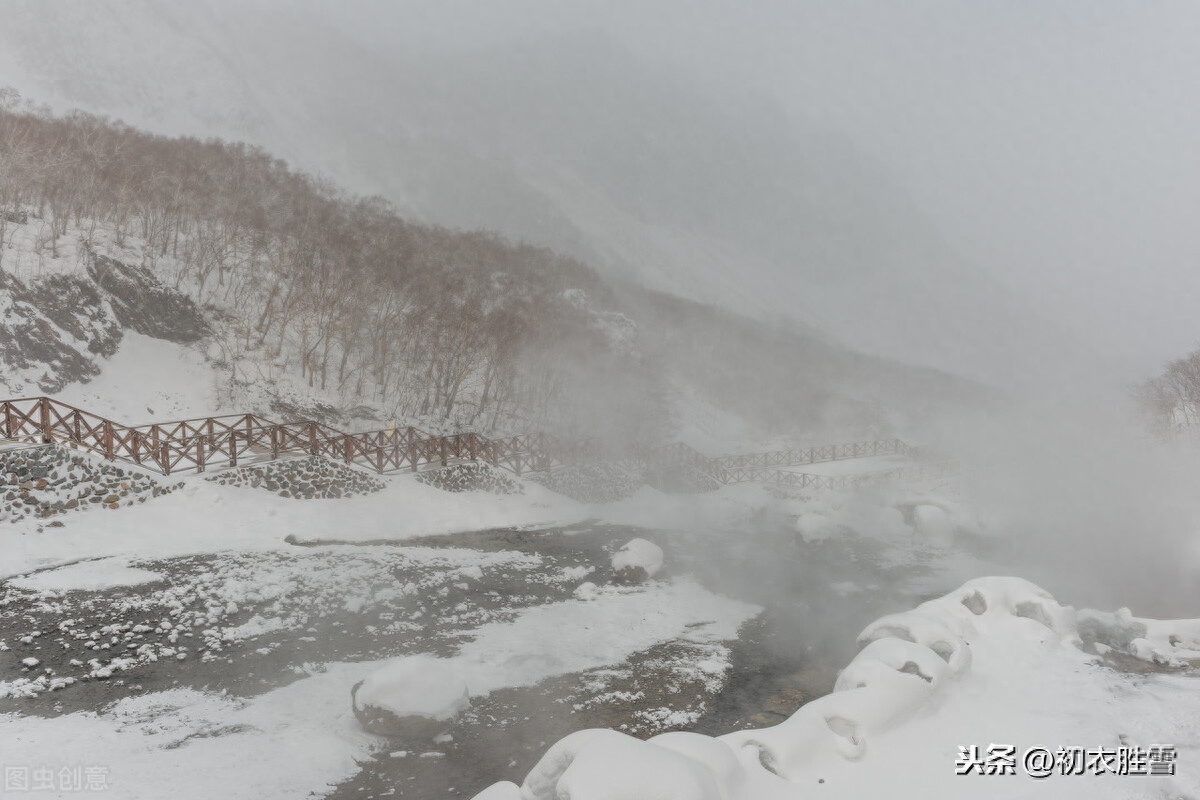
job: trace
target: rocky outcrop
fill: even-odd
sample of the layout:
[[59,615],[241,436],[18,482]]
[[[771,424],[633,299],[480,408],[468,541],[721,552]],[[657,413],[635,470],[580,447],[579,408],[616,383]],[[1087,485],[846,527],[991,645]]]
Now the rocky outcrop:
[[211,332],[208,325],[196,304],[186,295],[161,283],[149,269],[124,263],[89,250],[88,274],[106,294],[119,323],[145,335],[179,343],[192,343]]
[[49,277],[29,286],[13,276],[0,271],[0,362],[5,368],[5,383],[15,392],[31,384],[46,393],[57,392],[69,383],[88,380],[100,373],[93,356],[115,353],[123,333],[111,309],[91,282],[82,278],[58,275]]
[[161,283],[150,271],[85,249],[88,275],[53,274],[26,281],[0,270],[0,368],[0,384],[8,387],[6,394],[56,393],[72,382],[86,382],[100,373],[96,358],[115,355],[126,327],[145,335],[180,343],[191,343],[208,334],[210,329],[199,308],[187,296]]

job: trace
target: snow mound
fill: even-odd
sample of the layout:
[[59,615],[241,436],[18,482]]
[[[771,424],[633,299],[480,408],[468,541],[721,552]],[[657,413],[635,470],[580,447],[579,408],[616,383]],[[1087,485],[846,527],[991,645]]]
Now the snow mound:
[[916,506],[913,510],[914,527],[918,535],[924,540],[930,544],[938,546],[947,546],[953,543],[954,535],[954,526],[949,516],[944,509],[938,506],[926,504]]
[[[662,800],[778,800],[807,796],[802,787],[819,785],[835,775],[846,781],[855,770],[885,770],[899,766],[913,740],[896,731],[903,725],[914,725],[981,692],[990,681],[1011,682],[1013,670],[1030,669],[1036,674],[1017,680],[1020,687],[1047,681],[1040,671],[1063,657],[1092,674],[1085,653],[1063,644],[1096,644],[1155,659],[1179,659],[1200,650],[1200,620],[1137,620],[1125,609],[1114,614],[1080,611],[1059,604],[1045,590],[1019,578],[990,577],[972,580],[947,595],[872,623],[857,637],[863,648],[839,676],[834,692],[800,707],[791,717],[771,728],[739,731],[715,738],[689,733],[668,733],[643,741],[609,730],[593,729],[575,732],[552,746],[530,772],[518,791],[511,783],[497,783],[478,796],[490,800],[622,800],[653,797]],[[972,647],[988,654],[987,669],[969,687],[945,696],[973,670]],[[1032,725],[1036,728],[1042,711],[1031,698]],[[878,773],[860,785],[885,785]],[[939,716],[931,724],[944,727],[948,721]]]
[[1089,610],[1080,611],[1077,623],[1080,638],[1086,648],[1093,652],[1102,653],[1110,650],[1125,654],[1153,664],[1175,668],[1200,666],[1200,619],[1172,620],[1158,620],[1133,617],[1129,609],[1124,608],[1112,613]]
[[635,538],[624,545],[612,556],[611,567],[620,579],[629,582],[642,582],[654,576],[663,566],[664,558],[662,549],[653,543],[641,538]]
[[598,587],[592,582],[588,581],[581,584],[574,590],[573,595],[576,599],[586,601],[595,600],[598,596]]
[[379,670],[355,686],[352,693],[354,712],[367,731],[389,735],[401,735],[407,732],[435,735],[459,714],[470,705],[467,684],[441,660],[426,656],[413,656],[400,659]]

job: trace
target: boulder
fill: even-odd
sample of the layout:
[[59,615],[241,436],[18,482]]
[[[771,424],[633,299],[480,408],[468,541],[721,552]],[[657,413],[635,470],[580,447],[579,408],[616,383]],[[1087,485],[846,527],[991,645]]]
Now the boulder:
[[352,707],[356,717],[366,731],[380,735],[420,740],[430,740],[446,732],[458,715],[470,705],[468,686],[442,660],[426,656],[415,656],[398,659],[352,687]]
[[612,557],[611,564],[618,580],[628,583],[641,583],[652,577],[662,568],[664,559],[662,549],[653,543],[641,538],[635,538],[620,548]]

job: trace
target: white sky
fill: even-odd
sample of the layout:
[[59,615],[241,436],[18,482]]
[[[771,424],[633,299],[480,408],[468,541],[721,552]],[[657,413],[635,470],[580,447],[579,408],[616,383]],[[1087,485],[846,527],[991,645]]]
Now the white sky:
[[1117,2],[1113,0],[938,2],[934,0],[789,2],[555,2],[551,0],[392,2],[366,0],[339,14],[347,31],[405,48],[455,49],[584,27],[602,27],[646,54],[676,63],[719,92],[747,84],[772,95],[791,111],[848,135],[899,175],[908,190],[951,242],[1082,337],[1125,352],[1147,371],[1200,341],[1194,310],[1200,309],[1200,227],[1194,219],[1200,207],[1200,47],[1200,4],[1184,2]]
[[[288,23],[307,8],[356,39],[406,55],[462,51],[581,29],[602,29],[647,58],[689,76],[711,99],[761,92],[816,129],[839,132],[882,165],[971,269],[982,269],[1068,332],[1113,357],[1115,381],[1147,375],[1200,342],[1199,226],[1192,220],[1200,206],[1200,47],[1200,3],[1093,0],[904,0],[745,0],[360,0],[335,4],[326,0],[210,0],[209,36],[223,36],[240,27],[246,5],[268,13],[258,35],[279,39],[242,55],[247,65],[211,63],[214,49],[190,31],[183,8],[150,0],[107,0],[84,4],[47,0],[0,0],[0,17],[12,26],[27,25],[22,40],[46,34],[34,50],[61,46],[30,75],[41,91],[90,98],[101,111],[108,92],[119,115],[143,96],[189,119],[159,128],[174,132],[204,122],[204,91],[231,107],[250,109],[246,122],[231,135],[253,136],[255,103],[274,102],[277,131],[264,142],[285,154],[313,121],[296,113],[311,85],[276,75],[256,87],[257,70],[296,49],[317,60],[328,37],[301,39]],[[157,64],[179,60],[170,80],[190,85],[155,89],[137,53]],[[0,75],[21,73],[9,64],[18,46],[0,47]],[[103,67],[130,74],[96,77],[95,58],[120,59]],[[52,75],[75,52],[79,74]],[[79,47],[88,36],[113,40],[97,51]],[[179,29],[166,38],[149,20],[164,19]],[[54,25],[36,24],[46,8],[58,11]],[[758,291],[770,296],[773,276],[759,276]],[[133,87],[123,95],[113,88],[122,80]],[[340,93],[372,90],[339,85]],[[373,94],[365,103],[387,103]],[[323,151],[337,150],[321,138]]]

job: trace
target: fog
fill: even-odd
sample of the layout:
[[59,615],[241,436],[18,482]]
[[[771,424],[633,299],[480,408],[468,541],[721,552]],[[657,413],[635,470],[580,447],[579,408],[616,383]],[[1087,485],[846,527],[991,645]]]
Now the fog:
[[1192,99],[1200,58],[1192,45],[1200,31],[1200,12],[1185,2],[1135,6],[1115,2],[1003,3],[764,2],[747,4],[653,2],[636,4],[519,2],[478,7],[468,3],[408,3],[398,12],[385,3],[363,5],[364,27],[353,12],[340,18],[347,33],[389,47],[452,53],[589,29],[604,31],[636,51],[649,64],[686,73],[693,88],[723,103],[757,93],[803,124],[844,137],[898,183],[966,267],[995,280],[1094,351],[1107,353],[1121,376],[1139,375],[1198,339],[1190,320],[1200,289],[1192,263],[1200,244],[1189,211],[1196,206],[1200,160],[1192,145],[1200,131],[1200,113]]
[[[318,2],[205,3],[186,8],[150,0],[108,0],[86,6],[8,1],[0,37],[0,80],[60,109],[78,106],[166,132],[248,138],[357,192],[382,193],[406,215],[437,224],[493,229],[578,256],[611,278],[683,296],[835,345],[981,382],[997,396],[1034,403],[1013,416],[1032,428],[1048,403],[1069,404],[1074,426],[1200,340],[1193,316],[1200,302],[1200,229],[1190,217],[1200,194],[1200,111],[1191,97],[1199,71],[1200,10],[1191,4],[944,2],[570,3],[524,0],[491,3],[363,0],[335,7]],[[887,405],[897,383],[859,380],[833,397]],[[829,368],[824,360],[797,397],[844,379],[853,368]],[[789,394],[777,376],[763,395]]]
[[570,252],[615,275],[746,313],[807,325],[865,352],[946,370],[1024,392],[1110,390],[1147,375],[1194,343],[1191,314],[1200,292],[1190,261],[1200,243],[1187,211],[1196,205],[1198,112],[1190,99],[1198,68],[1193,46],[1200,13],[1186,3],[1136,7],[1114,3],[753,3],[353,3],[212,3],[191,7],[111,1],[80,10],[63,4],[8,2],[0,78],[57,107],[79,105],[168,132],[249,138],[356,191],[383,193],[411,216],[442,224],[493,229]]
[[[59,109],[79,106],[164,132],[247,138],[356,192],[382,193],[405,215],[441,225],[490,228],[580,257],[611,279],[661,290],[756,319],[783,338],[720,327],[711,315],[643,327],[643,347],[712,402],[774,429],[792,427],[810,436],[883,430],[928,440],[967,464],[983,505],[1002,511],[1003,526],[1036,537],[1019,555],[1055,564],[1084,556],[1105,568],[1092,586],[1132,580],[1127,565],[1149,542],[1130,530],[1153,527],[1157,550],[1180,552],[1193,529],[1180,465],[1151,460],[1138,414],[1124,404],[1128,389],[1200,340],[1193,310],[1200,305],[1200,233],[1191,216],[1200,192],[1200,111],[1192,97],[1199,70],[1200,9],[1191,4],[873,2],[463,2],[212,2],[184,7],[147,0],[72,5],[9,1],[0,38],[0,79]],[[657,424],[659,412],[603,374],[579,390],[586,399],[571,419]],[[650,305],[643,321],[666,313]]]
[[[246,758],[221,774],[259,793],[283,775],[339,797],[473,791],[528,770],[546,745],[577,728],[804,731],[781,720],[826,696],[862,653],[884,689],[900,673],[927,697],[970,661],[977,723],[1049,716],[1041,701],[1005,708],[1012,687],[1084,675],[1111,717],[1133,696],[1184,697],[1200,659],[1200,447],[1181,417],[1200,418],[1200,357],[1176,363],[1172,382],[1146,382],[1200,343],[1200,153],[1200,5],[1192,3],[828,0],[196,0],[0,0],[0,357],[0,383],[88,408],[51,425],[47,402],[4,423],[7,446],[69,444],[170,474],[170,487],[94,483],[16,461],[0,516],[20,566],[1,572],[0,663],[20,677],[0,685],[0,714],[59,686],[43,635],[68,635],[122,660],[68,662],[98,680],[64,707],[136,744],[123,758],[143,772],[141,734],[183,736],[165,747],[205,776],[223,751],[178,745],[203,737]],[[412,652],[459,653],[425,667],[450,679],[471,638],[488,678],[452,734],[397,739],[381,751],[345,714],[376,735],[349,679]],[[999,581],[916,612],[941,642],[897,623],[871,655],[855,638],[872,621],[944,595],[971,578],[1008,575],[1037,583],[1063,604],[1173,620],[1156,630],[1118,615],[1093,653],[1080,619],[1049,619],[1024,583]],[[253,725],[181,718],[191,707],[146,706],[146,721],[112,714],[122,693],[151,696],[220,691]],[[825,709],[796,753],[829,739],[847,761],[894,744]],[[156,412],[247,415],[233,427],[156,423],[152,438],[91,414]],[[1068,746],[1137,741],[1130,719],[1087,721],[1077,707],[1053,720],[1099,726]],[[113,510],[155,499],[114,524],[73,517],[84,502]],[[71,564],[115,572],[111,587],[70,588]],[[652,557],[624,571],[611,557],[634,536]],[[10,715],[15,725],[73,723],[60,702],[51,715]],[[737,758],[791,780],[766,747]],[[13,594],[19,571],[49,579],[43,594]],[[705,673],[692,708],[672,676]],[[211,649],[174,648],[186,619]],[[916,712],[924,723],[957,707],[945,695]],[[333,767],[290,746],[307,737]],[[383,708],[402,727],[425,713]]]

